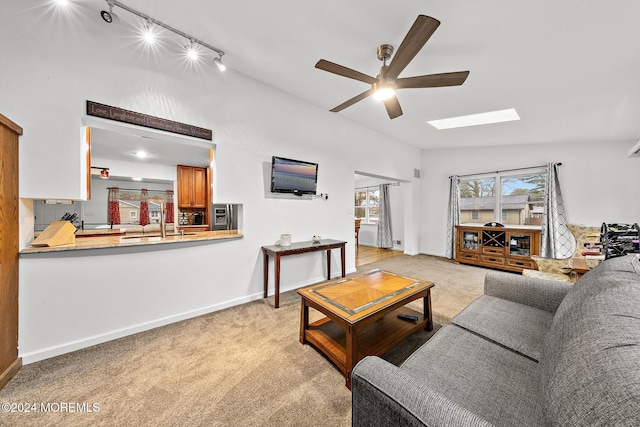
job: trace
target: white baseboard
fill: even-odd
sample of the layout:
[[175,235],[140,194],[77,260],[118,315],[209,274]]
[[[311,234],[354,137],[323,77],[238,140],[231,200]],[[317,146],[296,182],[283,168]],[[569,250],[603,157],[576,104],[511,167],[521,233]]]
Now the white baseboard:
[[26,353],[20,355],[23,365],[25,365],[85,348],[113,340],[173,323],[235,306],[262,298],[263,293],[257,293],[190,311],[173,315],[115,330],[105,333],[97,335]]
[[[23,365],[25,365],[85,348],[166,325],[217,311],[263,298],[263,291],[239,298],[204,307],[194,310],[173,315],[119,329],[50,347],[45,348],[26,353],[20,354]],[[316,277],[299,283],[281,287],[280,293],[293,290],[326,280],[326,277]],[[347,270],[347,275],[356,272],[355,268]],[[273,296],[274,289],[270,288],[268,296]],[[332,275],[332,279],[341,277],[339,273]]]

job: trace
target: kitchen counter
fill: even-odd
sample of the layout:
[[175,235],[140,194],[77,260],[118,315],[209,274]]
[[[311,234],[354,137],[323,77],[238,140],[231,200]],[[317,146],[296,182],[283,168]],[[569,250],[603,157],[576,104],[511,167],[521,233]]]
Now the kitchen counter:
[[131,247],[136,246],[196,242],[240,239],[244,236],[236,230],[224,231],[188,232],[183,235],[174,233],[167,233],[166,237],[161,237],[159,233],[149,234],[140,234],[117,236],[104,236],[88,237],[76,239],[75,243],[49,247],[28,247],[21,250],[19,254],[32,254],[82,250],[106,248]]

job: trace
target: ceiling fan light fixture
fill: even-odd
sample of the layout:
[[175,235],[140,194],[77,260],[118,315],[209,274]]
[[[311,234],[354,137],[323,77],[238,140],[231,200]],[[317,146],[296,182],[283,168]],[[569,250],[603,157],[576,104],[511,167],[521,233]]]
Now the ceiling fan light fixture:
[[[403,114],[400,104],[395,94],[397,89],[410,89],[455,86],[462,85],[469,75],[469,71],[453,72],[398,78],[402,72],[418,53],[433,34],[440,24],[437,19],[424,15],[419,15],[394,54],[393,45],[387,44],[378,45],[377,56],[383,63],[380,72],[376,78],[338,64],[322,59],[316,63],[315,68],[371,85],[370,89],[355,96],[330,110],[332,112],[339,112],[370,96],[384,101],[384,106],[391,120]],[[393,53],[393,57],[387,67],[387,61]]]
[[373,95],[372,95],[374,99],[381,101],[387,100],[393,97],[396,93],[396,89],[395,84],[387,82],[383,82],[379,83],[374,83],[373,86],[374,91]]

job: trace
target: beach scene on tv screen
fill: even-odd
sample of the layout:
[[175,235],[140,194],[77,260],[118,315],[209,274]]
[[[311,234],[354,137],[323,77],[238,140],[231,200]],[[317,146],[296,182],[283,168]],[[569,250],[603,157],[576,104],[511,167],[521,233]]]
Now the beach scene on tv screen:
[[315,192],[316,172],[316,165],[308,165],[297,162],[280,159],[276,159],[274,166],[273,183],[274,190],[279,190],[292,191],[296,190],[304,192]]

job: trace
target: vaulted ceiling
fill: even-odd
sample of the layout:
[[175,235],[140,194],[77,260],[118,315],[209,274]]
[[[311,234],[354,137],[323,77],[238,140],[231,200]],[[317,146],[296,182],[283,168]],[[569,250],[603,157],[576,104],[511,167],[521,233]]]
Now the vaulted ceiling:
[[[320,113],[335,114],[393,138],[427,149],[457,147],[572,142],[638,141],[640,134],[640,2],[629,0],[602,2],[578,0],[517,2],[506,0],[473,1],[443,0],[393,2],[377,0],[326,0],[319,2],[292,0],[261,1],[159,0],[122,0],[128,5],[225,51],[224,61],[230,72],[240,73],[317,106]],[[454,71],[469,70],[470,74],[463,86],[425,89],[404,89],[397,95],[405,114],[391,121],[380,102],[369,98],[338,113],[328,113],[330,109],[367,89],[367,84],[315,69],[315,64],[321,57],[375,77],[382,63],[376,57],[376,47],[385,42],[397,48],[419,13],[441,20],[441,25],[400,77]],[[427,124],[428,120],[499,110],[515,107],[521,117],[521,121],[438,131]],[[105,0],[83,0],[84,7],[95,10],[108,9]]]

